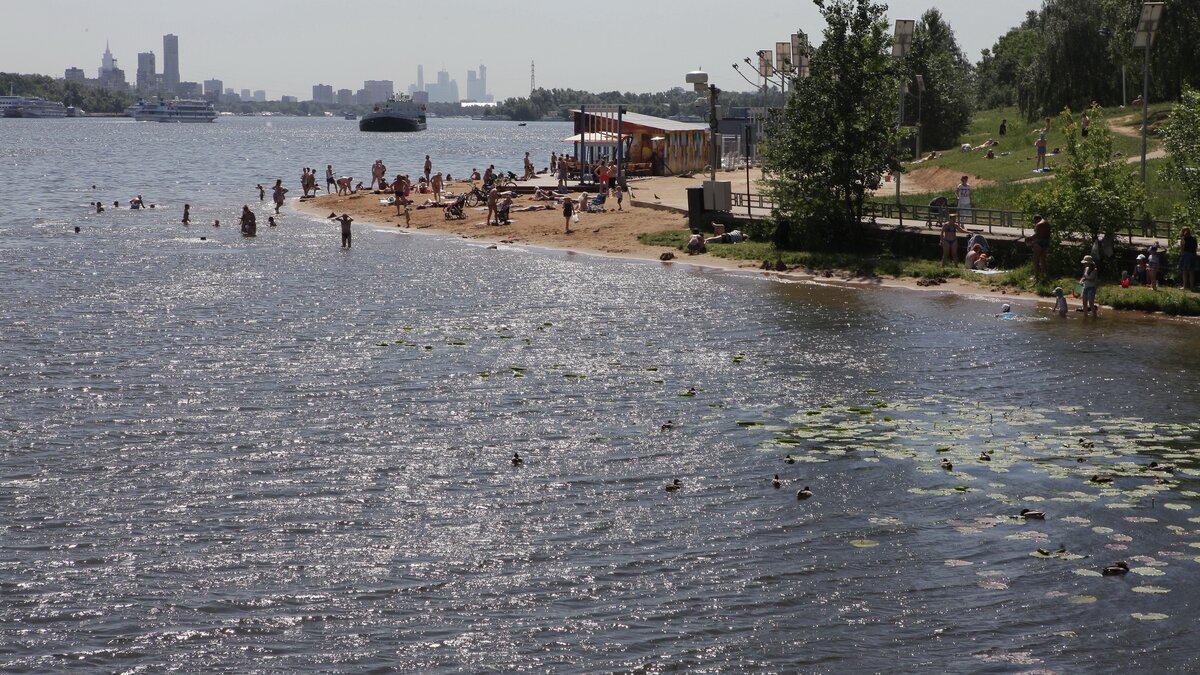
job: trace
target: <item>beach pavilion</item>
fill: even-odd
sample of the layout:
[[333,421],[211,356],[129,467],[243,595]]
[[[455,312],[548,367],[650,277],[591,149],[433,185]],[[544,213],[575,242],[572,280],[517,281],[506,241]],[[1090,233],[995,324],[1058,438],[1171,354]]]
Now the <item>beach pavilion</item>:
[[709,126],[705,124],[683,122],[625,111],[619,106],[583,106],[571,111],[575,134],[563,141],[573,143],[573,151],[568,156],[591,163],[601,159],[610,160],[623,159],[625,171],[631,175],[674,175],[703,171],[708,163]]

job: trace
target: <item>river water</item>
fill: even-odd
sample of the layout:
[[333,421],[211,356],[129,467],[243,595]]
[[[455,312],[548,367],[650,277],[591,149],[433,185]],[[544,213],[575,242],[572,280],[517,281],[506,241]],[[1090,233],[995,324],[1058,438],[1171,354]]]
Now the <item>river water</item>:
[[[503,247],[360,227],[352,251],[340,251],[335,228],[285,207],[279,227],[246,241],[231,227],[243,202],[258,205],[254,184],[282,177],[294,190],[303,165],[365,175],[374,159],[415,174],[427,153],[453,175],[487,163],[516,170],[525,149],[544,159],[568,133],[566,125],[433,120],[424,135],[365,135],[341,119],[234,118],[207,125],[159,125],[121,120],[2,120],[0,178],[8,188],[0,221],[0,671],[29,673],[78,666],[97,671],[668,671],[876,672],[923,669],[946,672],[1193,672],[1200,667],[1195,586],[1200,577],[1198,332],[1191,324],[1112,315],[1052,321],[1046,311],[1017,303],[1017,320],[996,319],[995,301],[940,294],[788,284],[756,275]],[[158,209],[93,213],[89,201],[126,200],[138,193]],[[178,223],[185,200],[195,222],[229,221],[220,228]],[[1023,507],[1046,511],[1044,521],[1012,518]],[[1132,572],[1105,577],[1100,569],[1125,560]]]

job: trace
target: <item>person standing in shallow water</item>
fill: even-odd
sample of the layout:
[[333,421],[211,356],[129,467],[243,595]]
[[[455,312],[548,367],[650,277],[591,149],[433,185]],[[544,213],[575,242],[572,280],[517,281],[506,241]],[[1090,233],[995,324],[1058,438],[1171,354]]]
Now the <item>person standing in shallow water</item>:
[[340,217],[334,218],[331,213],[330,217],[339,223],[341,228],[341,247],[348,250],[351,246],[351,224],[354,220],[347,213],[343,213]]
[[277,179],[276,183],[273,189],[273,199],[275,207],[275,214],[279,214],[281,208],[284,203],[285,195],[288,190],[282,186],[282,179]]
[[190,204],[185,204],[183,213],[182,222],[185,226],[190,224]]
[[426,155],[423,169],[424,175],[427,181],[429,180],[431,174],[432,168],[432,164],[430,156]]

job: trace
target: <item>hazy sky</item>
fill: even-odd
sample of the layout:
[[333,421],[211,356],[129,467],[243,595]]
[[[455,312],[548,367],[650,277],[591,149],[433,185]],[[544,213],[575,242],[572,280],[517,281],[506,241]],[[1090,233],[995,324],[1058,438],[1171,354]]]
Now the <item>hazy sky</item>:
[[[525,0],[510,3],[467,0],[420,2],[321,0],[25,0],[4,0],[4,29],[0,44],[0,71],[62,76],[66,67],[77,66],[94,78],[107,41],[130,83],[135,79],[138,52],[153,51],[162,70],[162,34],[173,33],[179,37],[181,79],[200,82],[210,78],[222,79],[226,87],[266,90],[272,100],[285,93],[307,101],[316,82],[357,91],[365,79],[391,79],[400,91],[416,80],[416,64],[424,64],[427,82],[444,67],[466,95],[466,71],[484,63],[488,69],[488,90],[499,99],[528,94],[531,61],[536,63],[536,85],[587,90],[650,92],[682,86],[684,73],[702,66],[718,86],[732,91],[750,89],[730,65],[782,41],[797,28],[817,37],[824,26],[810,0],[762,0],[733,2],[709,0],[607,0],[600,2]],[[972,61],[1029,10],[1040,8],[1041,0],[891,0],[889,18],[918,18],[929,7],[939,8],[955,30],[960,43]]]

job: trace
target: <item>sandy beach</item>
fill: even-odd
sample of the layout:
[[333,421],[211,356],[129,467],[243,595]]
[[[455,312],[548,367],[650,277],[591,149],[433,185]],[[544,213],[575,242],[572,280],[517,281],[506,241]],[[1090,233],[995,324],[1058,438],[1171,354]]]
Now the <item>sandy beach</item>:
[[[687,227],[687,216],[668,206],[686,203],[685,189],[698,184],[700,177],[656,177],[630,183],[634,199],[627,199],[622,211],[615,210],[615,202],[609,199],[612,209],[602,213],[583,213],[570,234],[565,233],[561,208],[550,202],[533,201],[528,194],[515,196],[509,225],[486,225],[486,206],[467,208],[465,220],[446,220],[441,207],[415,208],[432,195],[413,194],[408,226],[403,215],[397,215],[395,206],[380,203],[391,194],[362,191],[348,196],[328,195],[291,203],[301,211],[323,217],[333,213],[348,213],[358,226],[395,227],[452,235],[488,243],[520,245],[590,254],[659,261],[662,254],[670,253],[676,257],[662,264],[689,264],[768,275],[792,281],[947,292],[984,297],[1024,298],[1028,302],[1050,302],[1030,294],[951,279],[935,286],[919,286],[916,279],[887,277],[857,277],[840,270],[816,270],[796,268],[783,272],[760,270],[761,261],[735,260],[703,254],[693,256],[671,248],[641,244],[638,235],[664,231],[684,231]],[[746,190],[745,172],[725,172],[717,177],[734,182],[733,190]],[[470,188],[468,181],[450,181],[445,189],[457,194]],[[524,206],[550,204],[550,210],[515,211]],[[751,185],[758,179],[757,172],[751,172]]]

